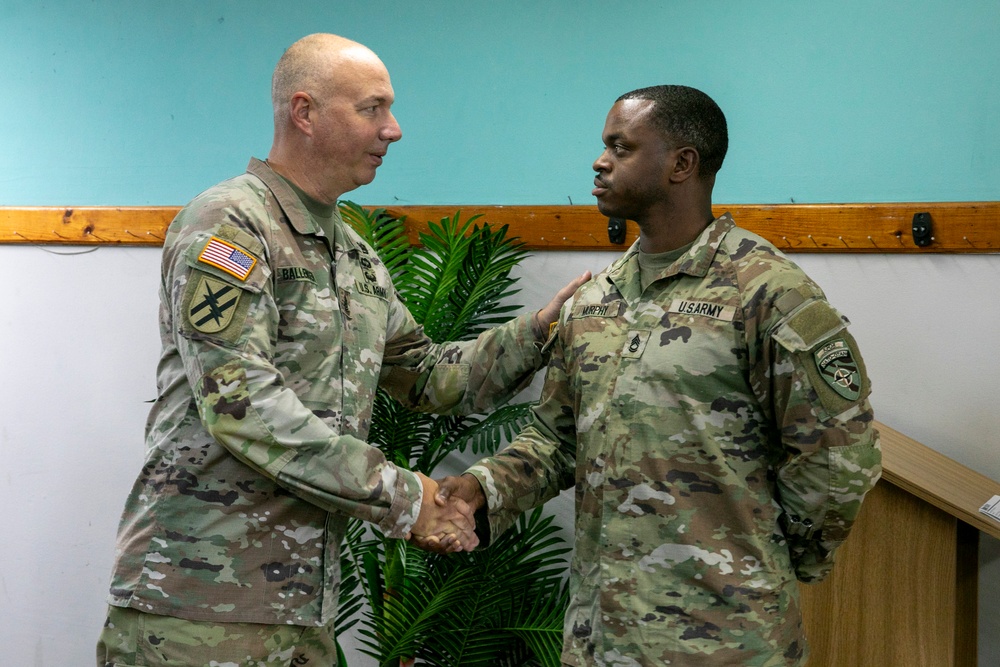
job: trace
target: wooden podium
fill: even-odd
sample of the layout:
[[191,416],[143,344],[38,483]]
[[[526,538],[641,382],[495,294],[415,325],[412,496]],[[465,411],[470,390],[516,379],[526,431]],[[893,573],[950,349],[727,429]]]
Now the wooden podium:
[[822,583],[801,586],[807,639],[811,647],[810,667],[977,667],[978,584],[978,550],[980,530],[1000,539],[1000,523],[979,512],[980,507],[1000,492],[1000,484],[885,426],[878,423],[883,452],[883,476],[865,500],[851,535],[839,552],[833,574]]

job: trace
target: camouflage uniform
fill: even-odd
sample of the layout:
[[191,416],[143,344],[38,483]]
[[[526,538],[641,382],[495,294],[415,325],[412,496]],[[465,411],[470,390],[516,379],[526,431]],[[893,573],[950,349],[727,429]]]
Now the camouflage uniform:
[[372,250],[335,215],[335,238],[324,235],[295,191],[263,162],[252,160],[247,173],[200,194],[171,224],[164,247],[160,319],[163,350],[157,373],[158,396],[147,423],[147,458],[125,506],[120,526],[109,603],[150,613],[218,623],[326,625],[336,616],[341,542],[349,516],[371,521],[392,537],[401,537],[412,527],[420,507],[422,488],[416,475],[387,461],[379,450],[366,444],[377,386],[414,409],[451,413],[487,410],[522,388],[543,360],[529,314],[468,342],[435,345],[424,335],[393,289],[388,272]]
[[880,475],[880,450],[868,399],[870,387],[859,353],[843,319],[802,271],[766,241],[737,227],[728,214],[713,221],[690,248],[643,291],[639,285],[638,244],[575,295],[563,308],[541,399],[531,424],[505,451],[470,468],[487,495],[490,534],[499,534],[522,512],[575,485],[575,550],[571,570],[571,600],[565,621],[563,661],[572,665],[802,665],[806,657],[797,581],[817,581],[831,569],[834,551],[846,537],[864,496]]

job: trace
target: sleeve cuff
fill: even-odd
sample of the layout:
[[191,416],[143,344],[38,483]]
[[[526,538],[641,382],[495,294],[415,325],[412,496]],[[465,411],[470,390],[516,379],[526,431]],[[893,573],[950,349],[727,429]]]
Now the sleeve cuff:
[[386,466],[385,478],[386,484],[393,486],[393,496],[387,516],[377,525],[387,537],[398,539],[406,538],[411,531],[419,515],[422,504],[423,486],[415,473],[397,466],[391,466],[394,473],[389,473],[390,466]]

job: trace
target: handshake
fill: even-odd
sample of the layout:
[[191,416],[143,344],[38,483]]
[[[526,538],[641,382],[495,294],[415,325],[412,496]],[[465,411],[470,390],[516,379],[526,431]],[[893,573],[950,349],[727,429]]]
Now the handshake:
[[412,528],[408,539],[421,549],[436,553],[450,553],[460,551],[471,551],[479,545],[479,539],[475,532],[475,512],[487,502],[478,481],[473,475],[450,476],[438,481],[431,479],[420,473],[416,473],[423,486],[423,494],[420,512]]

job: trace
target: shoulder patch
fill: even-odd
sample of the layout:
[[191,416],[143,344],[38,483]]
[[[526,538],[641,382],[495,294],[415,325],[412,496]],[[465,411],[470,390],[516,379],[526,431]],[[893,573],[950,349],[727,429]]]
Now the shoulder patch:
[[232,322],[243,291],[220,280],[214,279],[206,275],[202,275],[188,303],[187,314],[188,321],[195,330],[209,334],[217,333],[225,329]]
[[850,401],[856,401],[861,396],[861,376],[858,363],[854,358],[851,348],[845,340],[841,338],[829,342],[816,349],[813,354],[820,375],[827,384],[842,397]]
[[250,274],[257,261],[255,257],[237,246],[218,237],[212,235],[198,256],[198,261],[208,264],[228,273],[244,282]]

